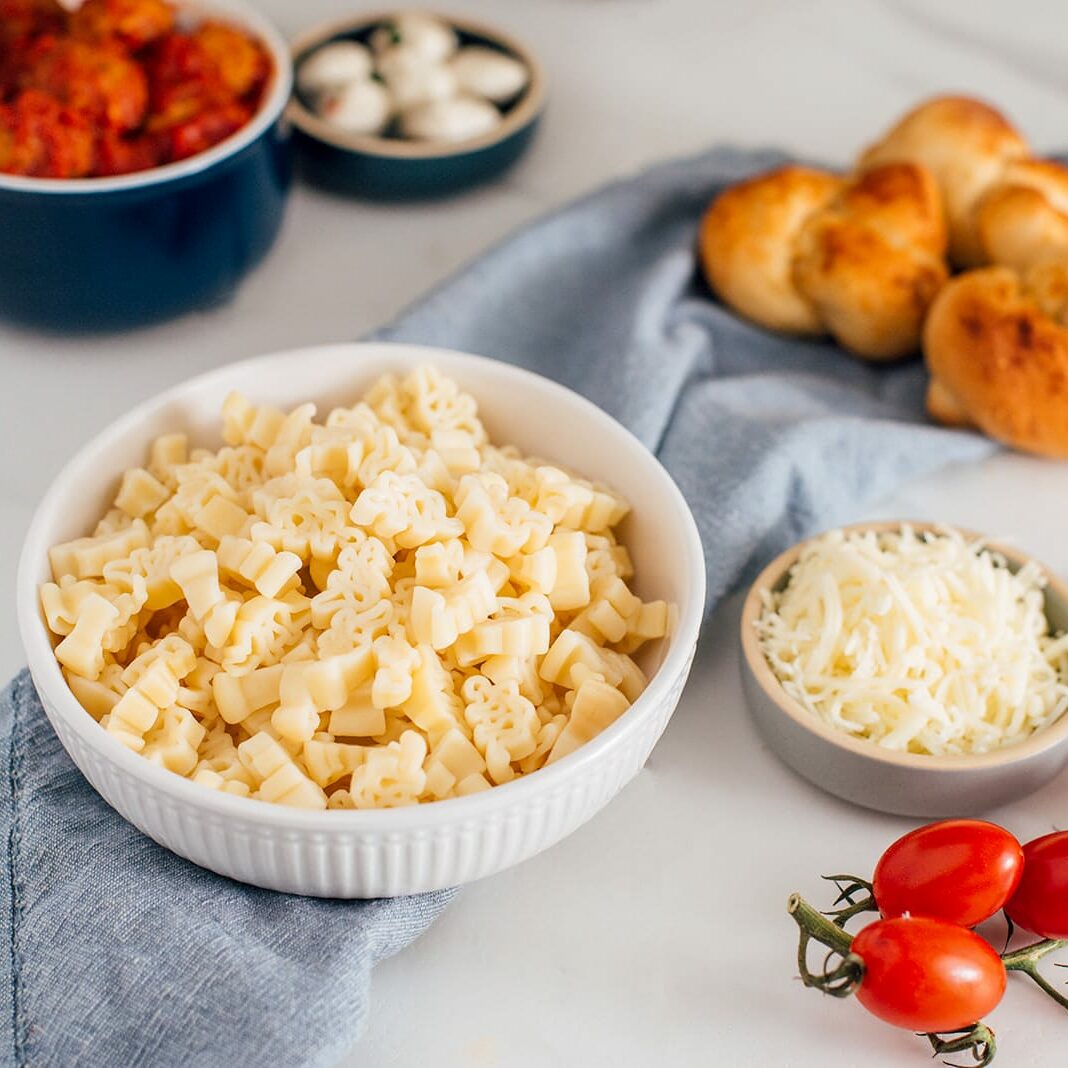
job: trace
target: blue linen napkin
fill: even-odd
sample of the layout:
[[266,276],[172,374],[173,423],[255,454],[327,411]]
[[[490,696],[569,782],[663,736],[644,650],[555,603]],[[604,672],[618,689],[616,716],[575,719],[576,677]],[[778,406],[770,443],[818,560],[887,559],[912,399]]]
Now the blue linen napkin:
[[[702,532],[708,569],[708,607],[768,557],[814,529],[846,520],[860,502],[888,492],[905,480],[948,463],[979,459],[994,447],[976,436],[935,429],[923,417],[924,372],[917,362],[878,369],[852,360],[831,345],[772,336],[741,322],[710,300],[695,270],[693,247],[698,217],[718,186],[781,160],[779,155],[719,149],[618,183],[522,230],[440,287],[376,337],[448,346],[496,357],[556,378],[599,403],[659,454],[692,505]],[[0,791],[0,833],[9,843],[6,877],[0,875],[0,927],[10,943],[0,954],[0,1056],[13,1064],[103,1066],[332,1065],[366,1027],[372,966],[419,935],[449,901],[450,892],[379,902],[320,901],[256,890],[200,870],[144,838],[99,799],[65,756],[24,671],[0,697],[0,762],[10,788]]]

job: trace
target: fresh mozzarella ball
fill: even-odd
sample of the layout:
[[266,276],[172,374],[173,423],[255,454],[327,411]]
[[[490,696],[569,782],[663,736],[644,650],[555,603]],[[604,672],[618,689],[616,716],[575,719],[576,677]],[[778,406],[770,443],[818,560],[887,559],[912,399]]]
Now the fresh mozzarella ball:
[[371,48],[377,53],[386,52],[391,46],[403,45],[412,49],[431,61],[440,62],[448,58],[457,48],[458,40],[455,31],[445,22],[435,17],[420,13],[401,13],[381,25],[371,36]]
[[338,41],[326,45],[315,51],[300,64],[297,74],[297,85],[300,92],[306,96],[311,97],[349,82],[369,78],[373,68],[373,61],[369,50],[363,45],[354,41]]
[[388,122],[392,113],[392,103],[388,92],[380,83],[368,79],[351,82],[328,91],[321,96],[317,110],[320,117],[340,129],[357,133],[374,134],[381,132]]
[[459,96],[451,98],[422,103],[404,112],[401,119],[402,132],[411,139],[449,142],[460,142],[480,136],[493,130],[501,121],[501,115],[493,105],[477,97]]
[[527,86],[530,76],[527,66],[511,56],[487,47],[472,46],[463,48],[451,58],[449,65],[456,76],[461,90],[480,96],[499,104],[511,100]]
[[386,51],[378,60],[378,72],[384,80],[398,110],[403,110],[421,103],[447,98],[456,95],[458,88],[455,74],[447,66],[428,60],[421,54],[401,44]]

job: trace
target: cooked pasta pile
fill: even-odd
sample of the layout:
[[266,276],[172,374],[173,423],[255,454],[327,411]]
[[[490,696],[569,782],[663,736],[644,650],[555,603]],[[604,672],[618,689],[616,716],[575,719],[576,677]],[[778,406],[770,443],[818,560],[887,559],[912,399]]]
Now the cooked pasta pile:
[[629,508],[614,492],[489,442],[473,398],[431,368],[422,366],[402,379],[386,375],[352,408],[334,408],[320,424],[310,403],[286,413],[232,393],[222,408],[222,449],[189,449],[184,434],[167,434],[154,442],[145,465],[125,472],[112,508],[89,536],[54,547],[50,554],[54,580],[40,589],[43,611],[72,693],[110,735],[145,758],[216,791],[311,809],[392,807],[465,795],[511,780],[567,755],[616,720],[641,693],[647,681],[630,654],[668,631],[668,605],[643,602],[628,589],[632,561],[612,532]]

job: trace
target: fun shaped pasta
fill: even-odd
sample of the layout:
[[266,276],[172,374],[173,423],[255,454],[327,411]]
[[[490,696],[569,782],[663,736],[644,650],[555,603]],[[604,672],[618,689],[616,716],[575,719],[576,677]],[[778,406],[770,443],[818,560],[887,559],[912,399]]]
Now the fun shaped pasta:
[[283,747],[265,731],[260,731],[237,747],[239,759],[256,783],[255,795],[265,800],[303,808],[326,809],[326,796],[322,789],[307,776]]
[[173,492],[177,483],[176,469],[187,462],[188,456],[188,439],[184,433],[169,433],[156,438],[150,447],[147,468],[150,474],[169,490]]
[[390,579],[394,566],[393,558],[384,544],[377,538],[354,531],[355,538],[339,552],[334,569],[329,573],[325,588],[311,600],[312,624],[318,629],[328,629],[336,613],[347,604],[360,610],[367,609],[388,596],[391,592]]
[[177,698],[180,678],[191,669],[187,657],[179,655],[157,657],[130,686],[100,722],[111,735],[137,753],[145,748],[145,735],[156,725],[161,711],[174,704]]
[[618,645],[630,639],[637,639],[637,648],[644,642],[665,636],[668,623],[668,605],[663,601],[645,603],[630,591],[623,580],[615,575],[603,575],[591,584],[591,604],[570,623],[573,629],[580,630],[601,643]]
[[285,590],[297,586],[296,579],[302,565],[302,559],[294,553],[277,550],[266,542],[256,542],[228,535],[221,539],[217,550],[218,568],[252,586],[261,594],[273,598]]
[[227,595],[219,581],[219,560],[217,554],[208,550],[200,550],[177,559],[171,568],[171,577],[178,585],[194,619],[203,626],[206,640],[211,647],[220,648],[225,646],[234,627],[242,602],[239,598]]
[[492,474],[472,474],[460,479],[455,495],[456,515],[463,525],[467,540],[474,549],[506,559],[522,551],[535,551],[545,545],[552,530],[552,523],[548,516],[534,510],[521,498],[510,496],[507,482],[500,476]]
[[[98,640],[104,652],[115,652],[125,648],[136,629],[136,618],[147,600],[147,588],[143,576],[135,574],[114,582],[101,582],[90,579],[78,580],[68,574],[57,583],[47,583],[42,586],[40,593],[42,607],[49,629],[57,635],[69,635],[76,627],[93,595],[101,597],[117,610],[107,629],[96,639],[94,623],[94,641]],[[129,628],[130,622],[134,623],[133,632]]]
[[581,479],[576,479],[557,468],[542,466],[535,471],[537,490],[535,506],[549,516],[555,524],[561,527],[592,533],[600,533],[617,525],[629,511],[629,506],[620,498]]
[[104,668],[104,644],[106,636],[118,622],[120,617],[119,609],[99,593],[91,592],[81,600],[74,624],[55,650],[56,659],[65,667],[76,674],[88,679],[97,679]]
[[420,654],[402,636],[385,635],[376,639],[373,644],[375,668],[371,691],[372,702],[377,708],[386,709],[403,705],[412,695],[412,675],[421,662]]
[[71,575],[78,579],[102,577],[107,563],[127,557],[131,552],[148,544],[150,536],[148,529],[143,520],[137,519],[128,527],[107,534],[85,537],[53,547],[49,553],[54,579],[58,580],[64,576]]
[[302,609],[301,605],[292,601],[288,596],[283,598],[253,597],[240,605],[225,646],[215,651],[222,668],[234,674],[242,674],[261,666],[277,663],[288,648],[299,640],[301,625],[296,617]]
[[398,546],[407,549],[415,548],[429,542],[455,538],[465,532],[460,519],[448,517],[445,498],[438,491],[431,488],[416,474],[398,474],[393,471],[384,471],[357,498],[350,513],[354,524],[372,531],[381,538],[394,540]]
[[257,669],[238,675],[221,670],[214,675],[211,681],[215,704],[223,720],[228,724],[237,724],[243,722],[253,713],[279,701],[280,685],[284,666],[280,663]]
[[360,765],[369,751],[369,747],[337,742],[328,735],[313,737],[303,746],[302,761],[309,777],[320,787],[325,788],[353,773]]
[[314,426],[311,431],[310,442],[294,454],[294,469],[298,475],[308,478],[328,478],[348,495],[359,480],[359,470],[365,454],[364,442],[359,438],[354,438],[346,427],[324,427]]
[[176,704],[163,709],[156,727],[146,734],[144,747],[141,752],[144,757],[180,775],[187,775],[195,769],[198,762],[198,749],[207,731],[189,710]]
[[366,752],[362,762],[352,771],[350,793],[356,808],[379,808],[398,807],[416,803],[425,789],[426,777],[423,767],[427,751],[426,740],[414,730],[406,730],[398,740]]
[[380,424],[376,426],[366,439],[364,456],[358,468],[358,482],[365,487],[369,487],[383,474],[405,475],[414,473],[418,465],[415,455],[406,445],[402,444],[395,429],[390,426]]
[[411,691],[408,698],[401,707],[404,714],[432,740],[452,730],[460,721],[463,704],[456,692],[452,675],[443,665],[432,649],[425,645],[418,648],[419,660],[411,675]]
[[313,557],[321,559],[333,556],[346,523],[349,506],[338,487],[330,479],[304,477],[291,473],[270,480],[251,494],[253,504],[262,521],[251,525],[252,539],[266,541],[278,550],[291,552],[306,562]]
[[550,645],[550,621],[553,617],[553,611],[547,599],[542,595],[528,593],[516,598],[499,598],[496,609],[490,618],[476,626],[457,640],[454,649],[459,666],[467,667],[497,656],[528,658],[546,653]]
[[488,618],[497,609],[498,601],[494,588],[486,571],[480,569],[450,587],[440,591],[423,586],[415,586],[412,593],[409,627],[417,642],[428,644],[435,650],[441,650],[455,644],[458,638]]
[[124,473],[120,489],[115,500],[116,507],[130,517],[142,519],[157,509],[170,495],[166,486],[147,470],[143,468],[133,468]]
[[385,376],[356,405],[334,408],[319,422],[312,403],[284,410],[232,393],[222,405],[222,448],[191,447],[184,434],[163,434],[120,480],[113,504],[88,536],[56,546],[51,553],[53,580],[40,588],[41,608],[71,692],[112,738],[171,772],[232,796],[319,810],[393,807],[473,795],[562,759],[621,717],[647,683],[632,653],[669,632],[671,610],[663,601],[644,601],[629,588],[633,565],[615,530],[629,508],[615,493],[508,445],[490,444],[473,398],[433,368],[420,367],[405,375]]
[[264,480],[265,454],[259,447],[249,445],[223,447],[216,454],[206,450],[208,454],[200,462],[217,473],[239,494],[243,494],[253,487],[261,484]]
[[625,695],[605,682],[594,678],[588,678],[575,693],[570,716],[558,737],[548,757],[549,764],[567,755],[608,727],[626,711],[630,704]]
[[520,694],[516,682],[497,684],[482,676],[473,676],[463,685],[464,718],[471,729],[475,745],[484,756],[489,777],[497,784],[512,780],[516,773],[511,764],[531,755],[537,747],[537,736],[541,726],[533,704]]

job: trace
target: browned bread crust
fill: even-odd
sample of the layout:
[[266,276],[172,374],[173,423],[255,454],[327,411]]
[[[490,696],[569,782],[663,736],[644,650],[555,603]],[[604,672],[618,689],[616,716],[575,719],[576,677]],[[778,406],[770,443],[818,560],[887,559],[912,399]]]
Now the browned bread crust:
[[975,425],[991,437],[1018,449],[1053,457],[1068,457],[1068,265],[1051,263],[1035,267],[1022,276],[1009,268],[993,267],[967,272],[948,283],[933,303],[924,330],[924,353],[931,376],[927,408],[934,419],[952,425]]
[[911,163],[872,168],[847,181],[826,172],[791,166],[752,178],[726,190],[712,203],[703,220],[700,235],[701,260],[709,283],[722,300],[741,314],[768,328],[799,334],[829,333],[852,352],[871,360],[898,358],[917,349],[926,309],[947,276],[944,260],[946,233],[936,185],[926,170]]
[[1056,161],[1028,159],[1012,162],[1006,167],[1000,179],[979,201],[976,211],[976,223],[979,240],[988,261],[1022,270],[1047,262],[1068,262],[1068,168]]
[[813,215],[799,237],[794,265],[794,282],[816,310],[829,332],[845,347],[869,359],[894,359],[916,350],[929,304],[948,277],[945,262],[946,232],[935,182],[928,172],[912,164],[892,164],[868,170],[848,182],[824,210]]
[[865,167],[895,161],[909,161],[923,165],[932,173],[941,192],[949,230],[949,256],[957,266],[970,267],[988,262],[989,257],[981,242],[975,212],[980,199],[999,181],[1009,163],[1029,157],[1030,149],[1022,135],[1000,112],[980,100],[961,96],[942,96],[926,101],[908,113],[882,138],[861,155],[859,165]]
[[813,335],[823,333],[823,325],[814,308],[794,284],[793,273],[794,242],[813,213],[825,206],[842,186],[842,179],[828,172],[797,166],[786,166],[730,186],[713,201],[702,219],[699,237],[700,256],[708,282],[722,300],[744,316],[765,327],[782,332]]

